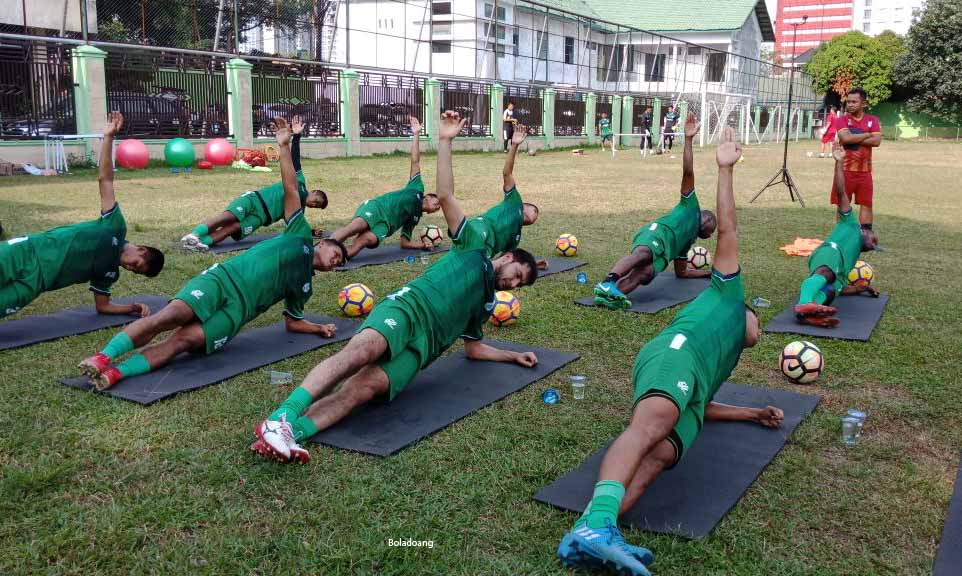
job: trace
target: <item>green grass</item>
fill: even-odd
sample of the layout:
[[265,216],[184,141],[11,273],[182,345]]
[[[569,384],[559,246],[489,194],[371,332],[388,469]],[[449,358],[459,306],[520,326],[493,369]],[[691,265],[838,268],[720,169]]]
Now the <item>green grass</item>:
[[[270,464],[247,452],[253,426],[288,394],[290,386],[271,388],[262,369],[147,408],[58,386],[55,378],[75,374],[77,361],[100,348],[113,332],[101,331],[0,354],[0,574],[188,573],[237,574],[566,574],[553,555],[558,541],[575,516],[532,501],[532,493],[572,468],[623,428],[630,412],[630,364],[641,345],[665,326],[679,309],[643,317],[574,306],[570,300],[588,292],[569,272],[520,291],[523,321],[512,329],[488,329],[489,336],[580,352],[581,361],[385,460],[313,446],[310,465],[299,467]],[[877,229],[887,252],[867,255],[891,301],[870,343],[819,340],[828,368],[816,385],[803,388],[786,383],[777,372],[777,351],[793,337],[771,334],[743,355],[733,381],[821,394],[823,402],[710,537],[699,542],[629,530],[628,540],[648,546],[657,554],[657,574],[928,574],[942,529],[962,438],[959,413],[960,377],[958,248],[962,245],[957,188],[962,145],[885,143],[876,153]],[[563,151],[519,158],[516,174],[525,199],[541,205],[542,219],[524,233],[523,246],[545,256],[559,232],[577,233],[590,281],[597,281],[626,249],[638,226],[668,210],[677,200],[681,158],[640,160],[629,151],[616,160],[593,150],[581,159]],[[784,189],[772,189],[753,205],[746,202],[780,165],[781,147],[751,147],[735,173],[742,262],[749,294],[767,297],[774,305],[761,313],[764,323],[792,300],[805,273],[805,259],[787,257],[776,248],[797,236],[825,237],[834,223],[828,199],[832,162],[804,157],[809,144],[791,147],[792,167],[809,207],[792,206]],[[124,273],[114,293],[172,293],[213,258],[174,250],[175,241],[199,219],[220,210],[238,193],[264,185],[278,176],[223,170],[180,175],[154,169],[117,175],[117,192],[130,226],[130,240],[168,248],[168,269],[155,281]],[[55,178],[16,177],[0,179],[0,217],[10,237],[96,216],[98,203],[93,172]],[[407,158],[391,157],[306,161],[308,181],[330,191],[331,207],[308,217],[328,230],[347,220],[361,199],[399,187],[407,178]],[[352,281],[366,282],[379,296],[411,279],[422,266],[401,264],[318,275],[309,311],[334,314],[336,289]],[[470,214],[499,201],[501,154],[455,156],[457,190]],[[572,372],[590,376],[586,402],[544,406],[538,397],[546,387],[562,387]],[[840,446],[838,417],[850,406],[869,411],[865,435],[856,450]],[[20,316],[91,302],[85,287],[77,286],[39,297]],[[703,205],[714,206],[714,151],[696,151],[697,180]],[[294,372],[296,382],[340,345],[278,363],[275,368]],[[387,547],[389,537],[435,541],[434,549]],[[434,157],[424,157],[428,188],[434,187]],[[254,323],[262,326],[281,319],[277,306]],[[424,222],[443,223],[439,213]]]

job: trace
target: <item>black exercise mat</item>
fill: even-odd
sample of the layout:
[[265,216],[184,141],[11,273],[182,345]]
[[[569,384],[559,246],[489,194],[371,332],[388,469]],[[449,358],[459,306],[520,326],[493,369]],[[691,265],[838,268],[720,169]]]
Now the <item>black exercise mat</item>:
[[[241,332],[221,350],[208,356],[183,354],[161,370],[123,380],[103,393],[143,405],[148,405],[176,394],[208,386],[249,371],[350,338],[359,324],[343,318],[309,316],[309,320],[320,323],[334,323],[337,328],[336,337],[329,339],[315,335],[288,333],[283,322],[266,327]],[[94,390],[85,377],[58,380],[66,386],[88,390]]]
[[955,576],[962,575],[962,464],[960,464],[954,487],[954,492],[950,502],[945,525],[934,565],[933,576]]
[[419,374],[414,381],[391,402],[375,402],[362,407],[334,426],[314,436],[310,441],[340,448],[380,456],[388,456],[521,389],[547,376],[579,358],[577,354],[510,343],[489,341],[492,346],[517,351],[532,351],[538,356],[539,364],[534,368],[525,368],[515,364],[473,361],[466,358],[463,351],[441,359]]
[[[656,313],[662,310],[694,299],[705,289],[709,286],[710,279],[685,279],[679,278],[672,272],[661,272],[648,286],[640,286],[628,295],[632,305],[627,311],[639,313]],[[595,307],[594,296],[574,300],[579,305]]]
[[552,258],[544,258],[548,263],[548,268],[545,270],[539,270],[539,278],[569,271],[586,265],[585,261],[574,260],[570,258]]
[[[689,538],[704,538],[737,502],[762,471],[781,449],[797,426],[819,403],[820,397],[779,390],[725,383],[715,396],[715,401],[750,407],[778,406],[786,413],[781,428],[775,430],[745,422],[706,422],[701,434],[678,465],[660,475],[636,504],[620,518],[619,523],[655,532],[673,534]],[[567,510],[582,512],[591,498],[601,462],[609,444],[595,453],[579,467],[538,492],[534,499]]]
[[277,236],[280,232],[270,232],[261,234],[251,235],[237,242],[231,238],[227,238],[221,242],[216,244],[209,249],[208,253],[219,254],[246,250],[259,243]]
[[[131,315],[103,315],[96,312],[93,305],[69,309],[45,315],[24,317],[18,320],[4,321],[0,320],[0,350],[16,348],[69,336],[82,334],[105,328],[122,326],[135,321],[138,317]],[[168,303],[168,298],[155,295],[139,295],[114,300],[115,303],[139,302],[149,306],[152,313],[156,313]]]
[[889,298],[888,294],[881,294],[878,298],[860,295],[837,297],[832,305],[838,308],[837,316],[841,323],[835,328],[826,328],[797,323],[792,304],[770,321],[764,328],[764,332],[773,333],[791,333],[819,337],[849,340],[868,341],[884,310]]
[[336,271],[346,271],[368,266],[381,265],[404,261],[409,256],[414,256],[417,260],[416,264],[420,264],[420,257],[424,254],[433,255],[448,251],[450,247],[444,246],[436,247],[430,251],[415,249],[402,249],[398,243],[385,243],[374,249],[364,249],[354,258],[348,261],[346,265],[336,268]]

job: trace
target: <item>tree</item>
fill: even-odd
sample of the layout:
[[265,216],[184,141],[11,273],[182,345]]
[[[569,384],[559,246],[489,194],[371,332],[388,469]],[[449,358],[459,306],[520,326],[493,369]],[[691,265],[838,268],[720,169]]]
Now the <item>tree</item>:
[[880,44],[885,53],[894,63],[905,51],[905,41],[903,37],[891,30],[886,30],[874,37]]
[[955,123],[962,123],[962,4],[955,0],[930,0],[920,19],[910,28],[906,41],[906,51],[897,63],[896,73],[901,83],[913,90],[914,94],[908,101],[909,109],[930,114]]
[[891,87],[893,68],[892,59],[877,39],[869,37],[862,33],[853,31],[834,38],[829,42],[821,46],[806,67],[806,71],[813,77],[815,88],[822,93],[835,92],[843,97],[853,86],[860,86],[865,89],[872,103],[883,102],[891,97]]

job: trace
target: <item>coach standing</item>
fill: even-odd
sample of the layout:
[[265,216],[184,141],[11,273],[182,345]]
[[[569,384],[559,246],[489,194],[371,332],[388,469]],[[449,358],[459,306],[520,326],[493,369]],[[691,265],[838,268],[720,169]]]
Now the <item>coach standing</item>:
[[[853,202],[860,205],[859,220],[862,228],[871,230],[873,222],[873,198],[872,149],[880,146],[882,129],[879,120],[876,116],[865,114],[864,110],[868,103],[865,90],[857,87],[849,91],[846,98],[847,114],[839,116],[834,122],[838,137],[845,150],[845,156],[843,165],[846,190]],[[831,200],[832,204],[838,204],[837,191],[833,185]]]
[[514,126],[517,121],[514,117],[514,103],[509,101],[506,108],[503,113],[503,130],[504,152],[506,152],[514,134]]

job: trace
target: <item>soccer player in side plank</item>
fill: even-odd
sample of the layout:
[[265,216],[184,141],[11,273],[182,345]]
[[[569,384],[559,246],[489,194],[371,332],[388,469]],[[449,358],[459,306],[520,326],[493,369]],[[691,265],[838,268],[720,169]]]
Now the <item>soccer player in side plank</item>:
[[436,212],[440,207],[436,194],[425,194],[420,169],[419,137],[421,128],[420,122],[413,115],[410,119],[413,135],[409,181],[404,188],[365,201],[358,208],[351,222],[333,233],[330,237],[342,242],[354,236],[352,243],[348,248],[348,258],[354,258],[363,248],[376,248],[385,239],[400,230],[402,248],[430,250],[433,246],[429,240],[417,241],[412,240],[413,231],[423,214]]
[[100,217],[95,220],[59,227],[44,232],[11,239],[0,243],[0,318],[13,314],[45,292],[89,281],[97,312],[101,314],[131,314],[144,317],[151,313],[149,307],[141,303],[111,304],[111,286],[119,279],[119,267],[152,278],[157,276],[164,267],[164,254],[156,248],[126,242],[126,222],[115,196],[111,156],[114,137],[123,124],[123,116],[118,112],[111,112],[104,128],[98,181],[100,196]]
[[[413,381],[417,373],[439,358],[459,337],[463,339],[467,358],[514,363],[527,367],[537,365],[535,353],[501,350],[484,344],[482,327],[492,312],[496,290],[508,290],[534,283],[538,275],[535,260],[528,252],[517,248],[492,261],[480,250],[452,251],[432,265],[419,277],[380,301],[344,348],[315,367],[285,401],[255,428],[256,439],[250,448],[261,455],[283,462],[308,462],[309,454],[298,442],[339,422],[354,409],[378,396],[387,395],[391,400]],[[456,117],[446,116],[439,132],[437,185],[439,197],[450,195],[454,184],[451,157],[452,141],[460,129]]]
[[716,154],[719,171],[717,194],[718,238],[711,285],[676,316],[672,323],[640,350],[633,368],[634,404],[630,424],[610,447],[603,460],[592,500],[574,526],[561,540],[556,554],[566,566],[606,567],[621,574],[650,576],[646,566],[654,560],[650,550],[626,544],[617,526],[618,516],[633,506],[646,489],[662,471],[676,465],[691,446],[706,420],[753,421],[768,427],[778,427],[783,419],[783,411],[771,406],[759,409],[730,406],[713,402],[712,397],[737,364],[743,348],[755,346],[760,334],[758,318],[744,302],[745,294],[738,258],[736,217],[733,193],[733,168],[742,153],[730,128],[726,128]]
[[694,114],[689,114],[685,127],[685,138],[680,201],[670,213],[641,228],[634,237],[631,253],[618,261],[605,279],[594,287],[595,304],[614,309],[631,308],[631,303],[627,295],[639,286],[649,284],[673,260],[675,275],[680,278],[706,278],[712,273],[707,270],[697,270],[690,267],[687,260],[687,253],[696,238],[710,238],[716,227],[715,214],[708,210],[701,210],[695,189],[693,165],[693,140],[701,128]]
[[811,255],[808,262],[810,275],[801,285],[799,299],[794,309],[798,322],[823,327],[836,327],[840,322],[835,316],[837,308],[830,306],[836,295],[851,295],[866,292],[875,297],[879,297],[879,291],[871,286],[847,286],[848,273],[854,266],[861,252],[875,249],[878,241],[875,231],[861,227],[852,207],[846,188],[846,181],[843,168],[845,159],[844,149],[836,142],[833,146],[833,154],[835,161],[834,186],[837,191],[838,221],[832,233]]
[[[526,128],[522,125],[518,125],[513,134],[510,148],[503,167],[503,200],[480,216],[468,219],[454,195],[452,187],[437,185],[438,198],[448,227],[448,233],[452,240],[455,249],[464,250],[482,249],[490,259],[515,249],[519,246],[523,226],[531,225],[538,219],[539,209],[534,204],[523,202],[513,174],[514,165],[519,147],[526,138]],[[442,127],[451,132],[457,127],[463,126],[467,119],[460,119],[458,113],[449,111],[442,115]],[[451,171],[450,167],[443,168]]]
[[[330,337],[334,335],[335,325],[319,325],[304,319],[303,307],[312,294],[312,277],[315,270],[330,271],[345,261],[345,246],[333,240],[322,240],[315,246],[300,201],[290,148],[291,133],[284,118],[276,118],[276,139],[280,149],[280,166],[284,192],[284,214],[286,228],[281,235],[260,243],[243,253],[207,269],[187,282],[164,309],[153,316],[136,321],[112,338],[101,352],[81,361],[80,367],[96,388],[103,390],[115,385],[121,379],[149,372],[165,365],[182,352],[195,351],[211,354],[220,349],[249,322],[281,300],[286,300],[284,313],[287,331]],[[173,330],[172,334],[163,341],[142,349],[116,366],[110,365],[114,360],[151,342],[157,335]]]
[[[233,200],[222,213],[207,220],[181,239],[184,249],[206,252],[213,246],[230,237],[237,241],[249,236],[259,228],[269,226],[284,218],[285,191],[283,182],[278,182],[261,189],[245,192]],[[291,120],[291,128],[293,135],[291,150],[292,161],[296,174],[298,191],[301,207],[324,209],[328,204],[327,194],[319,189],[308,191],[301,165],[300,150],[300,139],[304,126],[300,117],[294,116]],[[321,229],[313,230],[314,236],[321,236]]]

